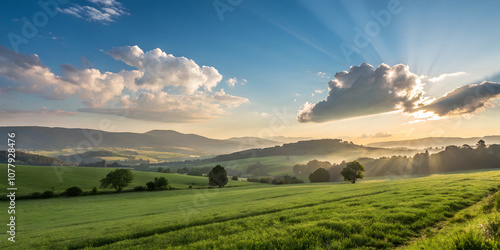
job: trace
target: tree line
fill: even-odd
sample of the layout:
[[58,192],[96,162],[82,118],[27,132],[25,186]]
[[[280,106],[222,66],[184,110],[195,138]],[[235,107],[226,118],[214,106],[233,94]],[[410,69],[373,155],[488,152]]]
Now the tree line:
[[[431,155],[428,151],[416,154],[412,157],[402,156],[382,157],[377,159],[369,158],[360,158],[356,160],[367,170],[362,174],[368,177],[398,175],[426,175],[447,172],[472,170],[494,168],[500,168],[500,145],[494,144],[489,146],[481,139],[474,147],[466,144],[459,146],[448,146],[442,151]],[[350,164],[344,161],[339,164],[333,164],[327,161],[312,160],[306,164],[298,164],[293,167],[294,176],[301,178],[307,178],[318,169],[322,168],[326,170],[328,174],[324,171],[315,174],[315,176],[320,176],[323,181],[328,177],[328,181],[335,182],[344,180],[343,170]]]

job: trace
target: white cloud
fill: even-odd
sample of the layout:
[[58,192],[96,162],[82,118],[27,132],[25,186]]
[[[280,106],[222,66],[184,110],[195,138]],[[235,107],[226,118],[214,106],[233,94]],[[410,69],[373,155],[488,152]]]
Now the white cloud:
[[227,80],[226,79],[226,83],[227,83],[229,87],[233,87],[237,85],[239,83],[242,85],[244,85],[248,82],[247,81],[246,79],[241,79],[239,82],[238,79],[234,77],[231,78]]
[[70,7],[62,9],[58,9],[59,12],[72,15],[78,18],[84,19],[90,22],[99,22],[105,24],[113,22],[120,17],[124,15],[129,15],[129,14],[120,2],[113,0],[87,0],[97,6],[94,7],[86,5],[82,5],[74,3]]
[[237,107],[250,101],[245,98],[226,94],[223,89],[215,92],[211,90],[221,81],[222,77],[215,68],[206,66],[199,66],[192,60],[167,54],[158,49],[150,51],[144,53],[138,46],[126,47],[113,49],[108,53],[116,59],[123,61],[129,65],[138,68],[134,70],[122,70],[118,73],[110,72],[102,72],[96,68],[84,69],[78,69],[70,65],[62,65],[62,76],[57,76],[35,55],[28,56],[22,55],[0,46],[0,76],[5,77],[17,83],[17,85],[9,87],[3,91],[18,91],[30,93],[37,93],[47,98],[54,99],[63,99],[77,95],[86,107],[79,111],[107,114],[123,115],[126,110],[129,118],[152,120],[167,122],[195,122],[220,116],[227,113],[228,109]]
[[237,81],[238,80],[234,77],[232,78],[231,78],[227,80],[226,79],[226,83],[229,85],[227,86],[234,87],[236,85]]
[[442,74],[436,77],[433,77],[425,76],[426,75],[420,76],[421,81],[422,80],[428,80],[429,82],[433,82],[433,83],[441,81],[445,79],[446,78],[459,76],[467,74],[466,72],[460,71],[461,72],[450,73]]
[[316,75],[322,78],[325,78],[330,77],[326,74],[328,73],[321,72],[317,72]]
[[188,94],[192,94],[200,88],[210,91],[222,80],[222,76],[215,68],[207,66],[198,66],[193,60],[183,57],[176,57],[170,54],[165,53],[158,48],[144,53],[138,46],[127,46],[110,49],[107,53],[117,60],[120,60],[131,66],[135,67],[144,74],[140,77],[135,79],[136,85],[141,88],[152,91],[160,91],[166,87],[176,87]]

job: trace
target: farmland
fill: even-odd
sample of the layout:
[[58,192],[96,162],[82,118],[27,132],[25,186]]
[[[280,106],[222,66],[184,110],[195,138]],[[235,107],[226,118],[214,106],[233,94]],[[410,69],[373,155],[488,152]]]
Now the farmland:
[[[455,214],[479,202],[499,187],[500,170],[440,175],[400,180],[365,180],[354,185],[339,183],[285,185],[254,185],[235,188],[181,190],[161,192],[142,192],[69,198],[63,197],[44,200],[22,200],[17,202],[18,234],[15,245],[2,241],[0,247],[5,248],[14,246],[20,249],[39,248],[97,248],[112,249],[185,248],[204,249],[209,248],[278,249],[331,248],[336,249],[364,247],[369,248],[393,248],[410,244],[439,223],[454,219]],[[0,202],[2,211],[6,209],[7,202]]]

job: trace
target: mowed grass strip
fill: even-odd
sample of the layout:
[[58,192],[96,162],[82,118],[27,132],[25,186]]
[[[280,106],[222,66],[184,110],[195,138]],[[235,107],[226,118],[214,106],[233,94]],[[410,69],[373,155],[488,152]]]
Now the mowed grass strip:
[[[391,248],[404,245],[420,235],[421,231],[453,216],[456,212],[477,202],[499,183],[500,171],[433,176],[405,180],[368,182],[353,184],[310,184],[275,186],[263,185],[224,189],[196,190],[183,190],[168,192],[148,192],[40,200],[18,201],[18,242],[15,246],[21,248],[88,248],[97,247],[113,249],[183,248],[202,249],[212,248],[267,249],[341,248]],[[0,247],[14,246],[3,243]]]
[[[114,170],[114,168],[75,167],[57,166],[32,166],[16,165],[16,187],[18,188],[17,195],[28,195],[37,192],[51,191],[53,186],[55,193],[62,193],[68,188],[74,186],[78,186],[84,191],[91,191],[94,186],[99,190],[107,190],[112,191],[112,189],[101,189],[99,181],[106,176],[109,172]],[[153,181],[155,177],[163,177],[167,178],[171,186],[178,189],[187,189],[190,185],[194,188],[205,188],[208,183],[208,177],[191,176],[174,173],[170,174],[163,173],[134,171],[134,178],[131,184],[125,190],[133,188],[140,185],[145,186],[147,182]],[[233,186],[254,185],[254,183],[230,181],[227,186]],[[0,194],[3,194],[8,186],[7,181],[0,182]],[[0,172],[7,173],[7,164],[0,164]]]

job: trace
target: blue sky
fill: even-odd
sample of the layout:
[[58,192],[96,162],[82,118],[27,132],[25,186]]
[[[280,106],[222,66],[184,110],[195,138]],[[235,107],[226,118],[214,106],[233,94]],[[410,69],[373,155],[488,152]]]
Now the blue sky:
[[[102,0],[61,2],[54,17],[49,17],[31,39],[23,36],[23,16],[32,21],[42,9],[36,1],[0,1],[0,45],[24,58],[35,54],[55,77],[69,78],[60,65],[73,64],[82,82],[83,69],[97,69],[102,75],[106,72],[137,71],[137,67],[117,58],[131,52],[122,50],[110,56],[112,49],[136,46],[146,54],[156,48],[177,58],[186,57],[200,67],[206,65],[216,70],[220,76],[214,78],[216,85],[200,85],[199,93],[187,93],[180,90],[185,82],[162,84],[172,71],[161,72],[164,78],[154,82],[165,88],[158,90],[132,90],[126,87],[102,105],[88,104],[90,89],[66,91],[58,94],[58,100],[47,98],[48,92],[58,87],[50,85],[49,90],[35,89],[31,80],[0,71],[0,105],[1,125],[33,125],[98,128],[101,120],[108,119],[115,125],[114,130],[143,132],[153,129],[172,129],[214,137],[275,135],[317,137],[342,137],[357,141],[400,139],[435,135],[468,136],[498,133],[496,122],[500,111],[495,90],[475,108],[465,107],[460,111],[433,106],[433,115],[416,115],[417,109],[405,110],[391,107],[391,102],[374,113],[353,111],[345,116],[339,116],[344,110],[342,105],[328,102],[321,111],[320,102],[329,96],[328,85],[336,73],[366,63],[377,69],[382,63],[392,67],[401,63],[407,67],[407,73],[420,77],[427,102],[412,101],[425,106],[460,87],[487,81],[495,83],[500,81],[500,33],[495,29],[500,26],[499,1],[483,1],[479,4],[473,1],[277,1],[122,1]],[[142,93],[153,94],[150,106],[145,105],[125,118],[114,115],[109,106],[125,95],[134,98]],[[343,92],[345,100],[351,100],[349,93],[357,93],[353,98],[366,98],[353,90],[348,92],[345,88],[331,97],[341,101],[338,93]],[[25,38],[18,46],[12,44],[8,36],[13,33]],[[341,48],[346,45],[358,50],[347,57]],[[370,39],[356,41],[358,28]],[[299,109],[312,118],[298,122]],[[389,13],[390,19],[377,20],[374,14]],[[225,82],[234,77],[238,81],[233,88]],[[446,127],[461,123],[460,127],[451,131]],[[481,126],[486,127],[476,133],[470,130]],[[461,96],[458,90],[447,98]],[[159,91],[167,93],[159,101]],[[158,108],[151,107],[159,103],[167,106]],[[192,120],[186,113],[195,115],[197,119]],[[204,107],[197,110],[191,103]],[[408,83],[412,89],[419,83]],[[306,102],[312,106],[304,111]],[[366,109],[373,106],[367,100]],[[172,119],[157,119],[167,115]],[[177,107],[174,113],[169,107]],[[10,70],[5,63],[4,71]]]

